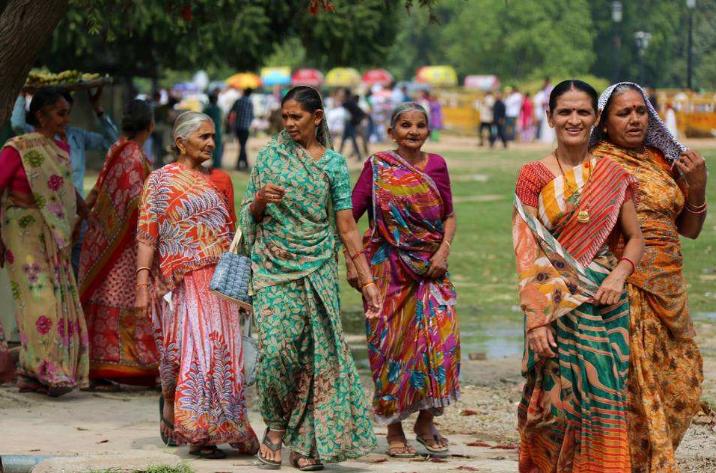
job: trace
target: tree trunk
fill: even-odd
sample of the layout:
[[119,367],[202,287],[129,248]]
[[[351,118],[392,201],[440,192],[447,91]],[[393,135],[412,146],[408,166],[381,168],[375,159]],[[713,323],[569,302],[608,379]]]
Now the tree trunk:
[[0,14],[0,71],[0,124],[4,123],[9,117],[16,99],[40,50],[51,37],[56,26],[66,13],[68,6],[68,0],[10,0],[5,2]]

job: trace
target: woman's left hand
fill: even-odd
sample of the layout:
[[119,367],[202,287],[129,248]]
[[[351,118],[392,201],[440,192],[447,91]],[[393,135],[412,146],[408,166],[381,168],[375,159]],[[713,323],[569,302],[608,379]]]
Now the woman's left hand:
[[448,267],[447,259],[448,255],[446,249],[445,251],[442,247],[436,251],[430,259],[430,266],[425,276],[431,279],[436,279],[441,277],[445,275],[447,271]]
[[371,319],[379,317],[382,307],[382,302],[380,299],[380,294],[375,283],[366,285],[361,289],[366,306],[365,317]]
[[601,305],[614,305],[619,301],[624,291],[625,280],[623,276],[617,275],[612,272],[602,283],[594,297],[594,300]]
[[682,153],[675,163],[677,167],[681,172],[690,188],[701,190],[705,189],[707,178],[707,172],[704,158],[693,150],[689,149]]

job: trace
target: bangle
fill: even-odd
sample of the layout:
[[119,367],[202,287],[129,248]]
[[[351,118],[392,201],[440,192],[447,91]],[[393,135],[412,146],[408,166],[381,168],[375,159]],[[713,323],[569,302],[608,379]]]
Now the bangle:
[[443,242],[441,243],[445,243],[447,246],[449,250],[451,247],[451,242],[449,240],[445,239],[441,241]]
[[149,271],[151,274],[151,268],[144,266],[142,267],[140,267],[136,269],[135,275],[139,273],[140,271],[145,270]]
[[363,250],[359,251],[358,252],[354,254],[350,254],[350,253],[346,248],[346,252],[351,259],[351,260],[355,261],[356,258],[363,254]]
[[708,207],[706,202],[705,202],[701,205],[697,206],[693,206],[691,205],[687,202],[685,206],[687,212],[694,214],[699,215],[706,213]]
[[136,286],[139,287],[143,286],[147,286],[147,287],[151,285],[148,283],[136,283]]
[[375,283],[374,281],[370,281],[366,283],[361,285],[361,290],[362,290],[371,285],[375,285]]
[[633,274],[636,270],[635,264],[634,263],[630,258],[626,257],[622,257],[619,261],[627,261],[632,267],[632,272],[629,274]]

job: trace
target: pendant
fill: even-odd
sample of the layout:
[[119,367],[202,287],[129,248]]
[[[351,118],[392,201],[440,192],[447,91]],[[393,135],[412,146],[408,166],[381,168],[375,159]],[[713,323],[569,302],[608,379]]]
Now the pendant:
[[580,223],[588,223],[590,220],[590,216],[588,211],[586,210],[581,210],[580,212],[579,210],[577,217],[577,221]]

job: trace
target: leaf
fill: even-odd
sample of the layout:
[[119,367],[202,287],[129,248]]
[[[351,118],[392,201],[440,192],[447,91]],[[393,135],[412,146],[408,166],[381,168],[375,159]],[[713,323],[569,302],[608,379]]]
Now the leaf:
[[479,413],[475,410],[469,409],[465,409],[461,411],[460,415],[463,416],[474,416],[478,414]]
[[474,441],[472,442],[466,443],[467,446],[476,447],[485,447],[492,448],[492,447],[489,443],[482,441]]

